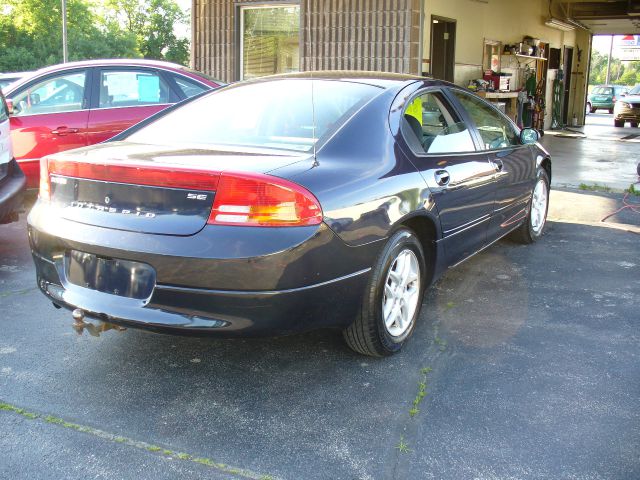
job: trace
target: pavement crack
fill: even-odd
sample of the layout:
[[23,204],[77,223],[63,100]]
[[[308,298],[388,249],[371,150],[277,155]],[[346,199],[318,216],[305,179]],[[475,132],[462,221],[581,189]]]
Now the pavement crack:
[[146,442],[115,434],[84,425],[68,421],[56,416],[34,412],[0,400],[0,411],[10,412],[28,419],[56,425],[60,427],[69,429],[88,434],[115,443],[128,446],[164,457],[199,464],[216,470],[220,472],[251,480],[277,480],[275,476],[256,473],[246,469],[233,467],[205,457],[201,457],[184,452],[176,451]]

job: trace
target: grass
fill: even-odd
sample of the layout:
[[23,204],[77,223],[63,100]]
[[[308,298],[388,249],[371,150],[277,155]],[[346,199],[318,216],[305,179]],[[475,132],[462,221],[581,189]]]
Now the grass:
[[419,407],[421,403],[427,394],[427,375],[432,371],[431,367],[425,367],[420,370],[421,378],[418,384],[418,390],[416,395],[412,403],[412,407],[409,411],[410,417],[414,417],[420,412]]
[[633,183],[635,184],[631,184],[629,188],[625,190],[625,192],[635,196],[640,196],[640,189],[636,188],[637,183]]
[[606,193],[611,192],[611,188],[606,185],[601,185],[597,183],[591,184],[580,183],[579,188],[581,190],[585,191],[606,192]]
[[[30,420],[40,421],[92,435],[108,441],[143,450],[166,457],[192,462],[218,470],[228,474],[237,475],[250,480],[275,480],[275,477],[268,475],[261,475],[247,470],[231,467],[225,464],[216,462],[210,459],[202,457],[196,457],[184,452],[178,452],[145,442],[139,441],[122,436],[111,434],[107,432],[90,427],[67,421],[59,417],[48,415],[39,414],[5,402],[0,401],[0,411],[11,412]],[[409,448],[405,444],[403,448]]]
[[401,453],[406,454],[411,452],[411,450],[408,445],[405,441],[403,436],[402,435],[398,444],[395,448]]

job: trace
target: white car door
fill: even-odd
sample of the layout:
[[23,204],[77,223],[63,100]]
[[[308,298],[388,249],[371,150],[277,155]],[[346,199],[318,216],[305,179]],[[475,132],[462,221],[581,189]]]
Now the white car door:
[[0,92],[0,180],[7,172],[7,166],[9,162],[13,157],[11,144],[9,116],[8,109],[4,98]]

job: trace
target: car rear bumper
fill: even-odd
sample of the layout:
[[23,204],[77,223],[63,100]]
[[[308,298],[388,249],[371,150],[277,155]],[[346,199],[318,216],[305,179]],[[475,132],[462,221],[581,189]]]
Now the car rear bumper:
[[11,214],[17,210],[22,204],[26,180],[24,175],[15,160],[11,160],[8,165],[8,169],[5,177],[0,180],[0,223],[4,223],[11,218]]
[[589,100],[590,101],[587,102],[591,104],[593,108],[612,108],[614,107],[614,103],[609,101],[610,102],[606,102]]
[[[38,202],[29,216],[29,235],[39,288],[54,304],[71,310],[79,307],[88,317],[115,324],[160,332],[190,334],[214,334],[226,336],[253,335],[278,335],[326,327],[344,328],[352,322],[359,310],[373,260],[379,249],[377,243],[355,248],[346,245],[325,225],[282,229],[208,226],[196,235],[183,237],[125,232],[79,224],[55,217],[48,206]],[[105,258],[145,263],[155,270],[155,284],[146,298],[133,298],[84,287],[69,281],[69,251],[81,251]]]

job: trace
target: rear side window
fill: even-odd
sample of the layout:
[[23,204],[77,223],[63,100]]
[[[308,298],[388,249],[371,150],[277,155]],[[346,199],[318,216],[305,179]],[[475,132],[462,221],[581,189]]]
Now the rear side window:
[[173,77],[175,81],[179,88],[186,97],[189,98],[209,89],[201,84],[185,77],[174,75]]
[[470,152],[476,149],[471,135],[467,127],[450,108],[447,108],[445,101],[441,94],[436,92],[429,92],[421,95],[412,100],[405,109],[402,121],[402,133],[411,149],[418,154],[428,154],[458,152]]
[[468,113],[475,124],[481,136],[485,150],[492,150],[520,145],[519,135],[515,128],[508,119],[480,98],[470,94],[457,90],[451,90]]
[[159,73],[151,70],[129,70],[121,71],[110,70],[101,72],[99,88],[99,101],[98,108],[107,108],[130,107],[170,103],[169,97],[170,93],[169,87]]

